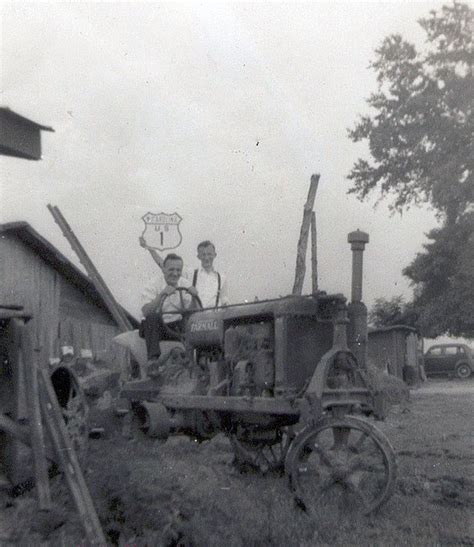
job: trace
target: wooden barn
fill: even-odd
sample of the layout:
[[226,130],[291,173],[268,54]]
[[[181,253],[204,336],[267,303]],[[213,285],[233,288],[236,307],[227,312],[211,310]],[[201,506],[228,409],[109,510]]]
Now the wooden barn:
[[404,325],[395,325],[393,326],[369,329],[368,336],[368,361],[378,368],[405,381],[410,384],[417,383],[420,378],[420,355],[422,355],[422,346],[423,340],[414,328]]
[[[120,333],[120,329],[90,279],[26,222],[15,222],[0,225],[0,303],[4,305],[19,305],[24,307],[25,312],[32,315],[32,320],[28,323],[33,342],[39,350],[39,363],[44,365],[52,358],[61,357],[61,348],[66,346],[73,347],[75,355],[79,355],[82,350],[91,350],[93,359],[103,361],[116,370],[125,370],[129,357],[126,350],[112,343],[113,337]],[[132,325],[137,326],[137,321],[127,313]]]

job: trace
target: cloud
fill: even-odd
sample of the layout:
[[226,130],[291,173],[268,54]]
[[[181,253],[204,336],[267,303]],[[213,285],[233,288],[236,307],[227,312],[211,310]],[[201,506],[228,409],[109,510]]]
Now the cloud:
[[29,118],[54,127],[56,132],[43,137],[44,160],[35,164],[2,157],[3,188],[2,213],[4,220],[27,220],[64,252],[75,260],[45,207],[49,201],[59,206],[120,301],[135,311],[141,286],[155,267],[137,243],[142,227],[141,216],[149,210],[181,213],[184,240],[180,250],[190,266],[195,263],[195,242],[209,238],[217,242],[219,267],[228,274],[233,299],[277,296],[291,291],[298,234],[311,173],[322,173],[316,204],[318,218],[320,283],[325,290],[349,293],[350,253],[345,236],[356,227],[370,231],[371,241],[366,252],[367,299],[410,291],[399,271],[412,259],[434,221],[431,214],[416,210],[403,218],[389,218],[383,206],[376,211],[346,195],[348,184],[344,177],[361,150],[347,139],[346,130],[365,107],[365,97],[373,90],[374,76],[366,69],[374,47],[387,34],[396,30],[416,37],[416,19],[429,11],[425,5],[399,4],[316,4],[249,3],[239,4],[75,3],[27,4],[13,3],[3,6],[3,103]]

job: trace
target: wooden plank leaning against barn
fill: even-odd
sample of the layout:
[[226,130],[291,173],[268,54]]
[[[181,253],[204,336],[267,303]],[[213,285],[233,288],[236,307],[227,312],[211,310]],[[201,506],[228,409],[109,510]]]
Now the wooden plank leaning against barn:
[[57,206],[53,206],[49,203],[47,206],[55,221],[77,255],[80,261],[86,270],[97,291],[98,291],[106,305],[122,331],[127,331],[132,330],[132,326],[121,307],[119,306],[110,290],[101,276],[95,266]]

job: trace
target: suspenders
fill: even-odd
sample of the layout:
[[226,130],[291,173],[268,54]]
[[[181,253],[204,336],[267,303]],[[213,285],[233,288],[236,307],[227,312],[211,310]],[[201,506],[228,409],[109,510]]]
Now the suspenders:
[[[217,273],[218,285],[216,297],[215,307],[217,307],[218,306],[221,289],[221,277],[219,272],[215,272]],[[198,269],[195,269],[194,271],[192,285],[194,287],[196,287],[198,274]]]

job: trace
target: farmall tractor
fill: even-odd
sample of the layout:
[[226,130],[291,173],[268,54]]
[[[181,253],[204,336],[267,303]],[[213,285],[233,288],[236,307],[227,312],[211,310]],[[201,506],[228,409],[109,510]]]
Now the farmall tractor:
[[367,313],[361,300],[362,256],[368,235],[357,230],[348,236],[353,252],[352,304],[347,305],[345,296],[320,292],[306,296],[294,296],[211,309],[189,310],[184,307],[176,312],[185,317],[186,329],[181,333],[184,350],[176,376],[180,381],[161,382],[155,378],[130,382],[124,386],[123,396],[130,400],[139,427],[149,436],[166,440],[170,434],[185,434],[202,442],[221,432],[228,436],[237,462],[248,465],[264,473],[279,471],[286,473],[296,500],[301,507],[313,511],[332,503],[348,503],[366,515],[376,510],[392,495],[396,471],[394,452],[387,438],[373,424],[370,418],[383,419],[383,401],[368,383],[366,373]]

